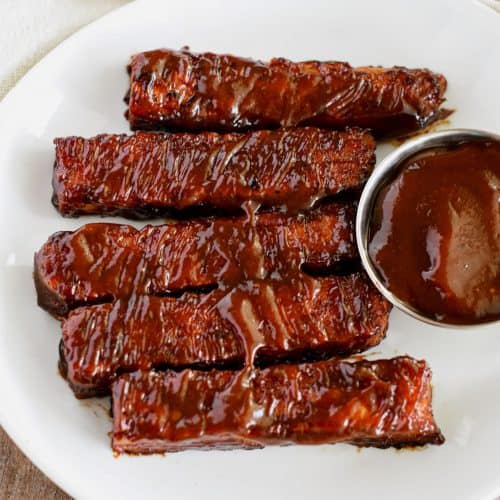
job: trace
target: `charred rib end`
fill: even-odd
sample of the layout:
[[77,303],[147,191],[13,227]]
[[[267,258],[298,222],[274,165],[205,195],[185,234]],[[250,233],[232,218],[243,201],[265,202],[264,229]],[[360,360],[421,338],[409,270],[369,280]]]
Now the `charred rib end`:
[[37,302],[40,307],[45,310],[58,319],[69,312],[68,305],[59,294],[49,287],[41,272],[40,266],[38,260],[38,253],[36,253],[34,259],[34,282],[37,295]]

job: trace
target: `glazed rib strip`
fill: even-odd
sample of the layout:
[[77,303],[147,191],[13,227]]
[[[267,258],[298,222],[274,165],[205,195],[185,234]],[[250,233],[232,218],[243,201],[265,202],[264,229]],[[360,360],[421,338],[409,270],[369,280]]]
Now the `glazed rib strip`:
[[244,217],[207,219],[156,226],[146,226],[141,231],[127,225],[97,223],[85,225],[76,231],[54,233],[35,255],[35,282],[40,306],[57,316],[64,316],[73,308],[119,297],[128,297],[133,292],[140,294],[156,294],[214,285],[219,282],[233,283],[246,279],[261,279],[270,276],[277,278],[299,273],[302,264],[311,270],[328,270],[357,257],[354,233],[355,205],[334,203],[319,208],[305,215],[289,216],[281,214],[263,213],[255,216],[253,220]]
[[340,128],[355,126],[372,129],[377,135],[400,135],[424,126],[439,117],[446,87],[445,76],[423,69],[366,67],[352,68],[348,63],[308,61],[295,63],[282,58],[274,59],[267,63],[226,55],[218,55],[210,53],[196,54],[187,51],[156,50],[132,55],[130,66],[130,89],[126,99],[129,105],[127,115],[132,129],[159,129],[193,131],[206,130],[230,131],[311,125],[322,127]]
[[247,201],[267,206],[285,206],[292,210],[307,208],[320,197],[334,195],[344,190],[359,187],[371,173],[375,160],[375,144],[371,135],[358,129],[340,132],[306,128],[219,135],[215,133],[187,134],[167,134],[138,133],[134,135],[102,135],[89,139],[73,137],[55,139],[56,155],[53,177],[53,202],[62,215],[97,214],[120,214],[133,217],[147,217],[175,213],[193,208],[229,212],[241,211],[241,205]]
[[206,295],[186,294],[179,298],[134,296],[129,301],[121,300],[110,303],[76,309],[62,323],[61,368],[77,396],[84,397],[108,393],[111,382],[121,373],[157,367],[241,368],[247,359],[259,366],[288,361],[318,359],[337,354],[349,354],[361,351],[379,343],[385,335],[390,307],[388,302],[378,293],[364,273],[360,272],[351,275],[317,279],[307,278],[288,283],[269,281],[244,282],[228,290],[215,290]]
[[425,362],[406,357],[375,361],[328,361],[298,365],[282,365],[261,370],[237,372],[222,371],[202,372],[190,370],[161,373],[141,371],[121,376],[113,385],[113,449],[119,453],[155,453],[179,451],[192,448],[260,448],[267,445],[302,444],[329,444],[343,442],[364,446],[397,447],[443,443],[444,439],[433,417],[432,406],[431,371]]

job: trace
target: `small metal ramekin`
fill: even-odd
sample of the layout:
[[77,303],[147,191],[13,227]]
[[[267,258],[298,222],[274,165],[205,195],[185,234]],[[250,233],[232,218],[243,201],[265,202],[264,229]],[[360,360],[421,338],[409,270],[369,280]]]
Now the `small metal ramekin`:
[[430,149],[449,146],[468,141],[489,142],[493,141],[500,142],[500,135],[484,131],[469,129],[455,129],[427,134],[407,142],[391,153],[378,164],[364,188],[359,203],[356,220],[356,238],[362,263],[371,280],[384,297],[400,310],[417,319],[432,325],[451,328],[468,328],[491,324],[499,320],[470,324],[459,324],[449,323],[426,316],[407,302],[401,299],[385,286],[376,268],[371,260],[368,252],[369,232],[373,209],[378,193],[397,176],[398,170],[402,163],[410,157]]

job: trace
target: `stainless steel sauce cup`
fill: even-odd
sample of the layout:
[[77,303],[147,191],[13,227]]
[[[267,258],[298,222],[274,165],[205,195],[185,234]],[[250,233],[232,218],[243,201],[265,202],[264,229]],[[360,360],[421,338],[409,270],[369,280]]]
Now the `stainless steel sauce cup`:
[[368,251],[370,224],[375,202],[380,191],[396,177],[403,162],[410,157],[427,150],[455,145],[463,142],[480,141],[500,141],[500,135],[484,131],[468,129],[455,129],[428,134],[409,141],[404,144],[391,153],[378,164],[365,186],[361,196],[358,208],[356,222],[356,238],[362,263],[367,273],[375,285],[385,298],[402,311],[417,319],[436,326],[454,328],[468,328],[489,325],[497,320],[486,322],[479,322],[475,324],[451,324],[424,315],[410,304],[397,296],[386,287],[370,257]]

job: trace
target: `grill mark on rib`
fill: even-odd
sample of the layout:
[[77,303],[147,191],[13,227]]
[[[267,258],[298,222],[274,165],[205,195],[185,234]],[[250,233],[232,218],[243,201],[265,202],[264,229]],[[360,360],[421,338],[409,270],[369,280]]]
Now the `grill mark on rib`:
[[355,205],[334,203],[308,213],[291,216],[278,213],[263,213],[237,218],[221,218],[145,227],[141,231],[126,225],[100,223],[86,225],[74,232],[57,233],[48,240],[35,256],[35,277],[40,305],[56,315],[63,315],[76,306],[112,298],[127,297],[133,293],[159,295],[179,293],[186,290],[200,290],[221,283],[228,285],[251,279],[286,279],[307,274],[324,275],[341,272],[345,264],[348,269],[351,261],[358,258],[354,235]]
[[[128,118],[132,129],[198,131],[202,130],[235,131],[308,125],[343,129],[347,126],[358,126],[372,129],[379,136],[394,136],[403,135],[427,125],[439,116],[446,88],[446,78],[427,69],[364,67],[354,68],[343,62],[320,62],[316,61],[294,62],[281,58],[273,59],[268,63],[231,56],[208,53],[196,54],[186,50],[178,51],[164,49],[145,52],[134,55],[131,60]],[[187,60],[194,70],[186,75],[183,67]],[[182,93],[181,99],[175,97]]]
[[[121,373],[157,367],[174,367],[203,366],[207,369],[243,365],[266,366],[270,364],[323,358],[359,352],[379,343],[386,333],[390,306],[374,287],[363,272],[348,276],[318,279],[304,278],[288,282],[261,280],[246,281],[232,287],[219,288],[204,295],[187,293],[178,298],[166,297],[137,296],[100,306],[85,307],[72,311],[63,322],[64,356],[68,379],[76,394],[88,396],[92,389],[100,393]],[[335,314],[336,309],[342,301],[344,311],[342,315]]]
[[158,216],[164,214],[178,215],[184,211],[203,207],[205,211],[230,214],[240,211],[242,203],[253,202],[270,207],[281,207],[292,213],[310,208],[319,197],[336,195],[345,190],[359,188],[372,172],[375,160],[375,142],[368,133],[357,129],[341,132],[304,128],[221,135],[213,133],[179,134],[138,133],[134,135],[103,135],[88,139],[73,137],[55,139],[56,159],[53,175],[54,204],[65,217],[86,214],[120,214],[131,217]]
[[150,453],[179,451],[190,448],[256,448],[276,444],[320,444],[343,442],[364,446],[393,447],[443,443],[444,439],[433,417],[431,398],[431,371],[425,362],[404,356],[386,360],[349,362],[340,360],[298,365],[283,365],[260,370],[247,369],[240,372],[219,371],[203,372],[192,370],[162,373],[140,371],[122,376],[113,386],[113,449],[120,453]]

